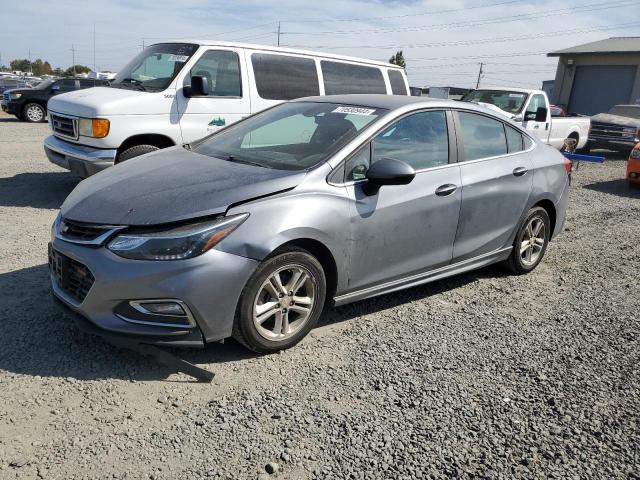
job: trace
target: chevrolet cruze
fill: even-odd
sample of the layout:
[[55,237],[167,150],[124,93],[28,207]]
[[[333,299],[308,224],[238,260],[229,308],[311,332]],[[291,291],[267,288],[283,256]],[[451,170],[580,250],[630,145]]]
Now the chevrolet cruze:
[[53,293],[99,334],[121,336],[152,344],[196,346],[233,337],[252,350],[267,353],[294,346],[314,327],[327,304],[339,305],[403,289],[501,261],[515,274],[530,273],[541,261],[549,243],[563,228],[568,198],[570,164],[558,153],[503,117],[472,103],[382,95],[349,95],[306,98],[284,103],[255,115],[192,144],[166,149],[124,162],[81,182],[65,201],[54,224],[49,256]]

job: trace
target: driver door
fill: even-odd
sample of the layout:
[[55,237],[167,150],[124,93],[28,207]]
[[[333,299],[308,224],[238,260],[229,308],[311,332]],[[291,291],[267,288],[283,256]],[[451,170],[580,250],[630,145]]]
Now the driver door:
[[[412,114],[396,121],[346,162],[344,175],[351,205],[349,290],[353,291],[447,265],[451,262],[461,200],[460,168],[455,161],[455,147],[449,140],[454,138],[450,114],[444,110],[430,110]],[[375,195],[367,195],[363,190],[366,172],[369,166],[381,158],[391,158],[403,161],[415,168],[416,176],[409,185],[383,186]]]
[[188,143],[203,137],[235,122],[250,114],[250,101],[244,54],[243,49],[226,48],[205,50],[200,57],[184,78],[183,85],[190,85],[192,75],[202,76],[207,79],[210,91],[208,95],[188,97],[184,96],[182,87],[176,92],[176,96],[180,121],[180,125],[184,142]]

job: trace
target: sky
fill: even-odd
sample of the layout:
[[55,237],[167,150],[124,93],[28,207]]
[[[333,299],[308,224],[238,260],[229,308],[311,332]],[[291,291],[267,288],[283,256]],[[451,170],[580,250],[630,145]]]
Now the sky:
[[230,1],[188,0],[22,0],[8,2],[2,9],[2,25],[0,29],[0,57],[4,64],[15,58],[42,58],[56,67],[66,68],[72,64],[72,46],[75,51],[76,63],[94,67],[94,24],[95,28],[95,65],[98,70],[117,71],[145,45],[168,40],[203,38],[271,45],[277,45],[278,22],[280,22],[280,45],[387,61],[395,51],[402,50],[407,64],[407,75],[411,86],[448,86],[475,87],[481,61],[485,64],[480,86],[505,86],[539,88],[542,81],[554,78],[557,58],[547,58],[545,53],[613,36],[640,36],[640,0],[541,0],[537,1],[507,0],[408,0],[348,1],[238,0]]

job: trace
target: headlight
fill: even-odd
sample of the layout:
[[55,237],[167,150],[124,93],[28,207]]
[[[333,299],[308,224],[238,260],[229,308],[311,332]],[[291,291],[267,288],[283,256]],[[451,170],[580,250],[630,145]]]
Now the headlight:
[[109,120],[105,119],[97,119],[79,118],[78,125],[79,133],[81,136],[97,138],[103,138],[107,136],[109,132],[110,124]]
[[215,220],[180,226],[169,230],[149,232],[145,231],[124,233],[116,237],[108,244],[107,248],[121,257],[138,260],[180,260],[195,257],[204,253],[212,248],[239,226],[248,218],[249,214],[245,213],[228,217],[222,217]]
[[22,97],[22,93],[12,93],[10,92],[9,94],[10,100],[16,100]]

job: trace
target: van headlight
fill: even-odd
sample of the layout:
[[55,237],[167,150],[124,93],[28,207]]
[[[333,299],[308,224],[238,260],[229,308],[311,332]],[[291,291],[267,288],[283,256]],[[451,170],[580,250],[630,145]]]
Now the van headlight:
[[109,132],[110,126],[109,120],[105,119],[95,118],[91,119],[87,118],[79,118],[78,125],[79,135],[87,137],[99,138],[103,138],[107,136]]
[[204,253],[212,248],[244,222],[249,216],[248,212],[228,217],[221,217],[213,220],[180,226],[164,230],[149,231],[145,229],[137,232],[133,230],[116,236],[107,246],[110,251],[122,257],[137,260],[181,260],[195,257]]

